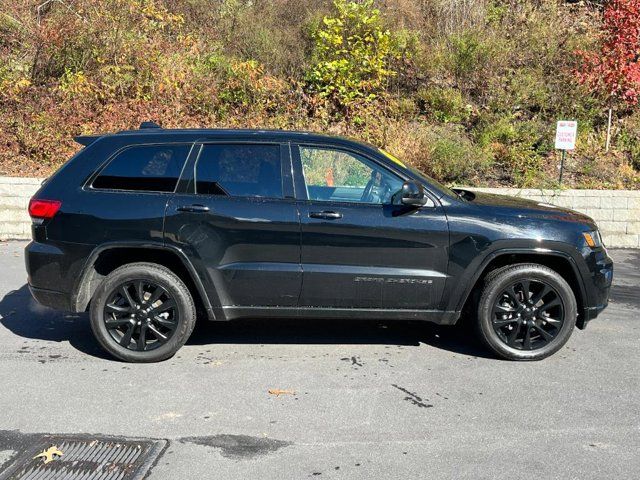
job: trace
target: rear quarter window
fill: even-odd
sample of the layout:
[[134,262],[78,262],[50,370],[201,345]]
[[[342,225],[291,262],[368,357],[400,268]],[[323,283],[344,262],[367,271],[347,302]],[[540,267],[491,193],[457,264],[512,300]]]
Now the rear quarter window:
[[99,174],[92,184],[92,188],[99,189],[134,191],[167,192],[173,192],[176,186],[191,146],[189,143],[181,145],[142,145],[128,147],[117,154]]

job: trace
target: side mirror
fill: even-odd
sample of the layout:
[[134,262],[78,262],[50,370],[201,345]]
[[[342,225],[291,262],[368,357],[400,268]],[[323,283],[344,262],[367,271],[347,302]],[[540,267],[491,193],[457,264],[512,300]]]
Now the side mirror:
[[397,193],[401,204],[409,206],[418,207],[426,205],[429,199],[425,194],[423,187],[419,184],[413,181],[407,181],[402,185],[402,189]]

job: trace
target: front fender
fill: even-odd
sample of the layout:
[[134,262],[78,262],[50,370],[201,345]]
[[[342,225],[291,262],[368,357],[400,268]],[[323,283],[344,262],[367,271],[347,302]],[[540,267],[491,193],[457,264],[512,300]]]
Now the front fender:
[[496,243],[481,254],[474,257],[465,262],[463,257],[455,255],[454,247],[452,248],[449,267],[450,276],[445,287],[445,297],[447,302],[444,308],[449,311],[461,312],[478,281],[492,262],[504,256],[515,255],[523,257],[553,257],[565,259],[570,264],[577,281],[581,301],[586,295],[584,278],[588,273],[586,265],[579,251],[570,245],[560,242],[531,240],[530,242],[517,242],[521,244],[505,246]]

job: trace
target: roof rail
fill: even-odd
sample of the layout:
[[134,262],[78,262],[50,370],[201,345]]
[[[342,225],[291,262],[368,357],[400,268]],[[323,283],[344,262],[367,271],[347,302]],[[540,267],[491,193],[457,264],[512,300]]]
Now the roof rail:
[[139,129],[161,129],[162,127],[155,122],[151,121],[146,121],[141,123]]

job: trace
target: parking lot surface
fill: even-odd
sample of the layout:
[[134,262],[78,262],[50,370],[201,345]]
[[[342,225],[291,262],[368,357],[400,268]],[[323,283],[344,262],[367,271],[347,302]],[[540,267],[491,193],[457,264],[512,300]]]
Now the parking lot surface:
[[118,362],[105,355],[93,339],[86,314],[66,314],[41,307],[32,300],[27,288],[23,256],[24,242],[0,242],[0,464],[6,466],[42,434],[109,435],[166,440],[165,448],[147,475],[151,479],[243,479],[366,478],[570,479],[639,478],[640,470],[640,251],[612,251],[616,266],[610,307],[584,331],[575,331],[567,346],[551,358],[535,363],[515,363],[495,359],[472,340],[466,329],[407,322],[284,321],[274,320],[199,324],[189,342],[174,358],[159,364],[136,365]]

